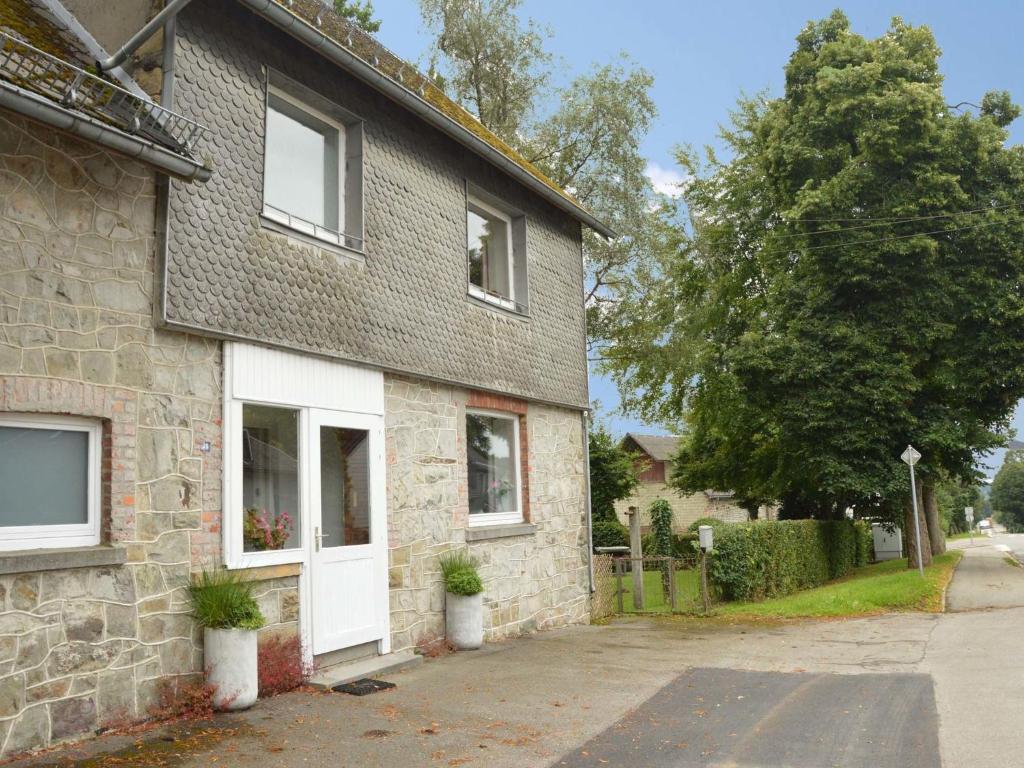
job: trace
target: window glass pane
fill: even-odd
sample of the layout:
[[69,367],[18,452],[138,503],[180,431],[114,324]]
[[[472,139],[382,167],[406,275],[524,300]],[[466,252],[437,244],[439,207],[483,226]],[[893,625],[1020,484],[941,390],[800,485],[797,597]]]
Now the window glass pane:
[[517,447],[514,438],[514,423],[511,419],[468,413],[467,418],[468,488],[470,514],[514,512],[520,509],[516,476]]
[[325,426],[320,429],[321,477],[321,524],[324,537],[323,547],[349,546],[370,543],[369,448],[368,431]]
[[245,552],[294,548],[300,545],[299,497],[298,478],[299,461],[298,440],[298,410],[245,404],[243,408],[243,438],[242,442],[244,522],[243,526],[244,548]]
[[509,233],[507,223],[503,220],[485,213],[482,209],[469,208],[467,215],[467,227],[468,237],[467,252],[471,283],[485,290],[507,298],[511,296],[509,274]]
[[336,230],[340,229],[338,221],[338,133],[336,129],[282,100],[271,97],[267,109],[265,159],[265,197],[269,205],[310,222]]
[[88,524],[89,463],[88,458],[89,434],[84,431],[0,426],[0,526]]

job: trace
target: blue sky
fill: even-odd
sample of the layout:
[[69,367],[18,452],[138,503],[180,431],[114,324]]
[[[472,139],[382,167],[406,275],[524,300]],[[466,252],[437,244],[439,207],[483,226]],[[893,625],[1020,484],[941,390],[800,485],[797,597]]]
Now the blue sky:
[[[671,151],[677,144],[717,145],[717,132],[740,93],[781,92],[784,65],[794,46],[794,37],[808,20],[827,16],[838,4],[805,0],[765,0],[745,2],[695,2],[583,0],[523,0],[522,11],[553,31],[549,48],[565,64],[566,78],[625,53],[655,75],[654,97],[660,113],[643,147],[649,163],[649,173],[657,184],[669,184],[679,177]],[[1024,3],[1006,1],[969,3],[951,0],[915,0],[882,2],[862,0],[841,4],[856,31],[872,37],[882,33],[896,14],[912,24],[930,25],[944,54],[941,61],[947,102],[978,101],[987,90],[1008,89],[1018,102],[1024,102],[1024,49],[1018,42],[1024,23]],[[375,11],[384,23],[378,37],[397,54],[424,65],[430,38],[421,29],[418,0],[374,0]],[[615,431],[660,431],[613,412],[619,399],[612,384],[592,375],[591,395],[599,401]],[[1024,119],[1012,125],[1012,141],[1024,142]],[[1024,408],[1018,408],[1014,425],[1024,435]],[[997,467],[1002,455],[989,461]]]

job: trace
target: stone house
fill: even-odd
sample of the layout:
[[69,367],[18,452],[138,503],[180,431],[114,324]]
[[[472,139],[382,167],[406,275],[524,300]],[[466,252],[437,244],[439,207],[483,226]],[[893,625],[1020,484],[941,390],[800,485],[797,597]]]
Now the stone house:
[[[749,519],[748,511],[734,503],[732,492],[709,490],[684,496],[666,483],[672,476],[673,457],[678,450],[680,437],[675,435],[652,435],[627,433],[621,443],[624,448],[636,454],[640,480],[640,484],[631,496],[617,502],[615,506],[618,519],[627,526],[629,507],[638,507],[641,517],[641,529],[647,531],[650,525],[649,508],[657,499],[665,499],[671,504],[673,511],[673,529],[680,532],[686,530],[691,523],[703,517],[712,517],[728,522],[742,522]],[[771,515],[771,509],[765,508],[759,511],[759,518],[768,519]]]
[[188,614],[181,589],[195,569],[226,566],[253,580],[271,634],[295,635],[320,665],[405,653],[443,635],[444,594],[437,556],[464,547],[479,560],[485,585],[485,632],[491,640],[589,619],[591,586],[586,445],[587,378],[581,256],[582,226],[613,233],[406,64],[314,0],[175,0],[120,61],[111,56],[160,9],[149,0],[111,4],[89,0],[7,0],[0,12],[0,488],[0,757],[146,716],[164,686],[184,684],[202,671],[201,636]]

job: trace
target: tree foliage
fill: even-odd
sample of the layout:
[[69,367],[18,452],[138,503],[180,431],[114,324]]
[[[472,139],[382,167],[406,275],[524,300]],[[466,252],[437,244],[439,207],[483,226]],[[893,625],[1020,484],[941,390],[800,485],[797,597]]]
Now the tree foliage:
[[375,33],[379,31],[382,22],[378,19],[373,19],[374,11],[371,0],[334,0],[333,6],[336,13],[342,17],[350,20],[366,32]]
[[1024,451],[1009,451],[1003,464],[993,480],[990,498],[992,508],[998,521],[1011,532],[1024,532]]
[[731,488],[746,502],[779,500],[788,517],[839,517],[851,505],[860,512],[896,518],[909,498],[908,469],[896,458],[910,441],[925,455],[917,468],[926,486],[944,477],[968,481],[975,477],[974,456],[1003,442],[1013,405],[1024,395],[1024,218],[1021,211],[1024,156],[1020,147],[1006,147],[1006,125],[1020,112],[1006,94],[988,94],[977,115],[946,107],[938,65],[939,50],[930,31],[895,19],[886,34],[871,40],[851,32],[847,18],[839,11],[801,31],[787,67],[783,96],[742,98],[724,135],[728,159],[681,149],[678,159],[691,179],[681,195],[689,213],[689,231],[671,251],[657,251],[646,282],[628,284],[614,295],[619,308],[603,363],[619,385],[626,407],[652,422],[685,419],[689,427],[675,466],[681,488]]
[[589,460],[591,503],[593,521],[617,521],[614,505],[616,501],[626,498],[633,492],[639,483],[637,468],[637,456],[622,447],[602,425],[595,425],[591,430],[589,436]]

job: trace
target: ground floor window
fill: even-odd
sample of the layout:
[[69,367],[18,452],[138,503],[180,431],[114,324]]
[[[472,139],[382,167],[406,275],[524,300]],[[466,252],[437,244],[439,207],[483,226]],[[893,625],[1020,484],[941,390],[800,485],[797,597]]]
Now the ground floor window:
[[97,545],[100,537],[101,453],[101,423],[97,420],[62,416],[1,414],[0,420],[0,549],[13,550]]
[[471,525],[490,525],[523,521],[519,447],[519,418],[513,414],[501,414],[468,409],[466,419],[469,512]]
[[299,411],[295,409],[245,403],[242,408],[242,499],[244,511],[243,532],[245,552],[293,549],[301,545],[301,533],[299,525]]

